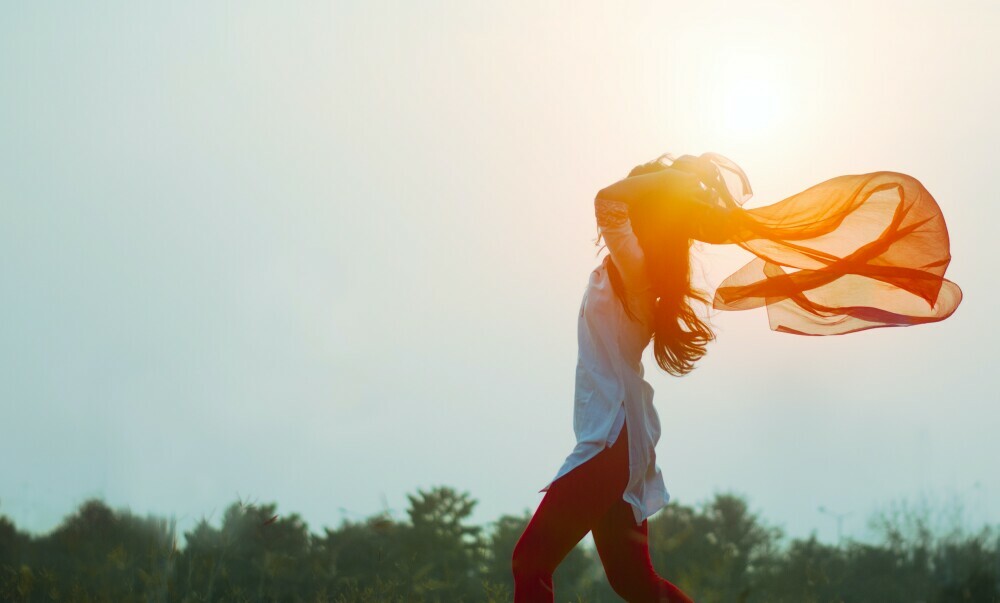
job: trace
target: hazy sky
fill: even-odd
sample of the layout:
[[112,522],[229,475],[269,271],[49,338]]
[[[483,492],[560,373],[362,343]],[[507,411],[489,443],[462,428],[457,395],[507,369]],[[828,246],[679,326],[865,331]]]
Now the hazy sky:
[[[634,3],[322,2],[0,3],[0,512],[33,532],[47,531],[90,496],[141,514],[174,515],[185,530],[240,498],[279,504],[278,513],[300,512],[314,530],[388,509],[402,519],[409,492],[446,484],[477,497],[476,522],[533,509],[571,449],[577,308],[596,256],[593,193],[659,153],[722,152],[746,169],[756,194],[747,207],[774,202],[836,175],[893,169],[918,177],[938,200],[950,228],[953,260],[947,276],[963,288],[965,300],[948,321],[816,339],[770,332],[764,311],[714,315],[719,337],[692,375],[674,379],[644,360],[663,427],[657,458],[675,502],[691,505],[730,489],[794,536],[834,537],[836,524],[817,507],[848,513],[844,532],[863,537],[868,515],[899,500],[962,501],[970,525],[1000,521],[1000,420],[996,299],[1000,77],[997,2],[662,2]],[[708,248],[697,251],[699,281],[710,287],[748,258],[738,249]]]

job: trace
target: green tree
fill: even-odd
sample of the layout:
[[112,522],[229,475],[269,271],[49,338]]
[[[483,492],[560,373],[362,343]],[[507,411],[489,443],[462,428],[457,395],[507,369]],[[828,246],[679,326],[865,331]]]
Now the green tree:
[[88,500],[83,503],[76,513],[68,517],[51,534],[34,540],[22,558],[18,572],[21,592],[25,600],[51,600],[58,597],[78,601],[101,600],[126,601],[163,601],[167,599],[170,580],[177,555],[174,522],[156,518],[139,518],[126,511],[115,511],[99,500]]
[[776,528],[764,525],[756,514],[751,513],[744,499],[732,494],[719,494],[699,510],[680,505],[668,505],[649,521],[649,545],[654,567],[660,575],[676,584],[699,601],[709,603],[717,602],[726,603],[765,600],[755,596],[754,581],[775,559],[781,532]]
[[187,546],[178,569],[186,591],[200,601],[241,600],[287,602],[303,601],[306,593],[315,589],[318,576],[310,562],[310,539],[306,525],[296,513],[283,518],[277,514],[275,504],[253,505],[234,503],[225,512],[221,529],[216,529],[203,520],[193,531],[186,534]]
[[526,510],[521,516],[509,515],[503,515],[493,523],[489,541],[484,579],[491,584],[502,585],[505,591],[512,596],[513,590],[512,560],[514,549],[520,537],[531,518],[531,512]]
[[427,601],[470,601],[482,596],[481,576],[486,566],[486,546],[481,527],[470,525],[468,521],[477,502],[467,493],[459,493],[447,486],[437,486],[428,491],[418,490],[417,495],[407,495],[410,504],[407,511],[410,521],[410,529],[404,532],[406,554],[402,562],[403,571],[415,579],[411,584],[414,594],[428,597]]
[[325,536],[313,538],[313,557],[315,566],[324,578],[324,592],[341,597],[351,592],[356,596],[370,588],[372,597],[383,596],[394,588],[400,588],[409,581],[404,572],[404,533],[410,528],[391,519],[388,515],[380,514],[361,522],[344,521],[337,530],[325,529]]

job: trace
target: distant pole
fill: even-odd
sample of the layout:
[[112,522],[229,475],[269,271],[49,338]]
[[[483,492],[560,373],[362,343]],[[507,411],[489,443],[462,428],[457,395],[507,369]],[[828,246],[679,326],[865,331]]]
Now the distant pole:
[[824,505],[817,508],[819,512],[835,518],[837,527],[837,537],[838,547],[843,543],[843,533],[842,529],[843,525],[843,519],[851,515],[853,512],[841,513],[837,513],[827,509]]

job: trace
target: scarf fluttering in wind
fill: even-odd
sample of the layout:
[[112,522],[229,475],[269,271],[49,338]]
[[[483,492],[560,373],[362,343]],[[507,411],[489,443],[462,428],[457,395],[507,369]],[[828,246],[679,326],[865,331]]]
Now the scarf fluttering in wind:
[[737,244],[757,257],[721,282],[714,293],[713,307],[722,310],[744,310],[766,306],[772,330],[803,335],[839,335],[878,327],[905,326],[940,321],[951,315],[963,299],[960,287],[943,277],[951,259],[946,223],[937,202],[918,180],[905,174],[886,171],[836,177],[770,205],[749,209],[741,208],[752,194],[748,179],[740,167],[720,154],[706,153],[698,157],[684,156],[672,160],[672,167],[696,173],[704,185],[716,193],[715,205],[703,211],[691,237],[712,244]]

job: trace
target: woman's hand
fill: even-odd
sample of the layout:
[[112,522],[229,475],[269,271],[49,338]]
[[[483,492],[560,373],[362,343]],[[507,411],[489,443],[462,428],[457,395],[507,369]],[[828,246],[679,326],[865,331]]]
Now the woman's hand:
[[632,170],[634,174],[598,191],[597,197],[626,203],[661,203],[670,204],[695,202],[708,203],[712,201],[713,193],[705,189],[696,175],[661,164],[658,160],[638,166]]
[[662,155],[655,159],[635,167],[630,171],[627,177],[631,177],[651,173],[665,169],[669,167],[662,162],[662,160],[669,155]]

